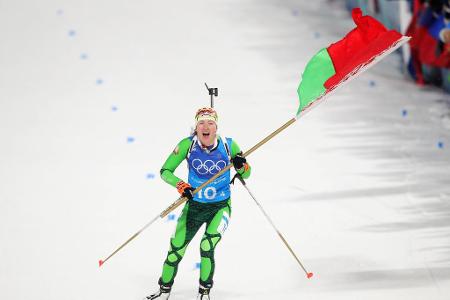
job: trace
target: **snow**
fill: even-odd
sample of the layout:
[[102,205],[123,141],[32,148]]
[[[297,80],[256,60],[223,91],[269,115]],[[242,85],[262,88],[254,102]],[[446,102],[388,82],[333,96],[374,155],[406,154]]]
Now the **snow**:
[[[341,4],[324,1],[227,0],[155,1],[16,1],[0,3],[0,32],[3,40],[0,49],[0,137],[0,299],[139,299],[154,290],[176,222],[166,219],[156,222],[99,269],[98,260],[103,259],[177,198],[177,192],[158,178],[160,166],[179,140],[189,134],[196,108],[210,104],[204,83],[220,89],[216,107],[219,112],[219,131],[234,138],[245,151],[294,116],[298,105],[296,91],[303,67],[316,51],[341,37],[354,26]],[[216,252],[217,269],[212,299],[447,299],[450,288],[450,172],[449,95],[430,87],[419,89],[401,74],[400,56],[392,54],[248,157],[254,171],[247,184],[314,278],[308,280],[242,185],[233,187],[233,210],[230,226]],[[195,237],[182,262],[171,299],[194,299],[198,282],[199,236]],[[186,171],[182,164],[177,173],[185,177]]]

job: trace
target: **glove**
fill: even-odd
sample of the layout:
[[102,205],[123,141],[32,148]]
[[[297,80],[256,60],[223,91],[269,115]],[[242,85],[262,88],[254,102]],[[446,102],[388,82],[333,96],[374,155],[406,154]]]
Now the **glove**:
[[238,153],[232,160],[232,162],[236,170],[242,169],[243,168],[245,163],[246,163],[246,158],[242,156],[242,153]]
[[179,182],[178,182],[176,187],[181,196],[184,197],[188,198],[188,200],[192,200],[194,196],[193,191],[196,189],[189,184],[182,181],[181,181]]

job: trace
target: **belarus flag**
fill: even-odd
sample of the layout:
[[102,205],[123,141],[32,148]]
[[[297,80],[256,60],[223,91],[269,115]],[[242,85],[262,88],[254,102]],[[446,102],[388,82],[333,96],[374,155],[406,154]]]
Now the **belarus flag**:
[[360,8],[356,8],[352,10],[352,17],[357,27],[349,32],[344,38],[328,47],[321,50],[309,61],[302,76],[302,80],[297,90],[300,102],[300,106],[297,115],[320,97],[332,90],[345,80],[360,68],[370,63],[388,49],[394,48],[400,40],[410,39],[393,30],[388,30],[377,20],[369,16],[362,16],[362,12]]

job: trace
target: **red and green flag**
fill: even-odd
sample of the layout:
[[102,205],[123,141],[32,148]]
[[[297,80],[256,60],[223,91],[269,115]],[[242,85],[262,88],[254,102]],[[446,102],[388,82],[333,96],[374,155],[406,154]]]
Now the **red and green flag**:
[[[243,154],[246,157],[296,121],[301,113],[313,107],[313,104],[318,103],[337,87],[350,79],[354,78],[367,68],[373,65],[382,58],[410,39],[392,30],[388,31],[381,23],[368,16],[363,16],[360,8],[352,10],[352,16],[357,26],[341,40],[321,50],[310,60],[305,69],[302,80],[298,89],[298,93],[300,100],[300,106],[296,116],[280,127]],[[100,267],[107,261],[157,220],[163,218],[186,201],[187,197],[181,197],[150,221],[107,257],[98,261]],[[231,163],[196,189],[194,193],[199,191],[232,167]],[[306,274],[308,279],[314,275],[307,271],[280,233],[278,233]]]
[[300,102],[299,109],[297,115],[313,104],[316,100],[325,95],[354,74],[358,72],[361,68],[368,65],[376,58],[382,55],[388,50],[394,50],[409,39],[394,30],[388,30],[378,21],[370,16],[363,16],[360,8],[355,8],[352,12],[352,18],[357,26],[352,30],[342,39],[321,50],[308,62],[302,75],[302,80],[297,90]]

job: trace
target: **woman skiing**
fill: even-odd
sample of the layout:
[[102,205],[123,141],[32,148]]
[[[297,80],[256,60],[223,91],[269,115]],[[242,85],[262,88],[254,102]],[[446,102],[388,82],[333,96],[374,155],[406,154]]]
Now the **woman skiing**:
[[[251,169],[236,142],[230,138],[222,139],[217,133],[217,125],[218,117],[216,111],[211,108],[200,108],[195,115],[196,126],[194,134],[180,142],[167,159],[160,172],[162,179],[176,188],[180,194],[188,199],[178,220],[175,233],[170,240],[170,248],[163,266],[162,274],[158,281],[159,287],[158,291],[144,299],[148,300],[155,299],[159,300],[168,299],[178,270],[178,266],[184,255],[189,243],[202,225],[206,223],[206,228],[200,243],[200,250],[201,258],[198,300],[210,300],[209,294],[213,284],[213,277],[215,269],[214,250],[221,239],[228,225],[231,212],[230,185],[230,169],[193,195],[193,191],[232,162],[236,171],[245,179],[250,176]],[[189,168],[188,183],[174,175],[174,171],[185,158]]]

